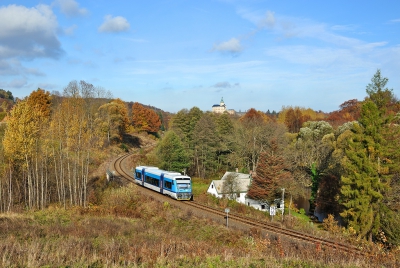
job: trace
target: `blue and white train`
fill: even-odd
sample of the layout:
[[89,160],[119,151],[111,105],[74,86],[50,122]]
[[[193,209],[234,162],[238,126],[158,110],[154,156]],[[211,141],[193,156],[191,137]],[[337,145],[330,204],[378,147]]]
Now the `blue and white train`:
[[138,184],[178,200],[193,200],[191,179],[190,177],[177,172],[169,171],[162,170],[156,167],[144,166],[137,166],[135,169],[135,182]]

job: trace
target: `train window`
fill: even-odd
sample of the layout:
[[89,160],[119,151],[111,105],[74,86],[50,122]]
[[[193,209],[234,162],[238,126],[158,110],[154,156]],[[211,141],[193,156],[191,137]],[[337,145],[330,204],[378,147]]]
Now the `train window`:
[[178,183],[177,185],[178,189],[190,189],[190,184],[188,183]]
[[168,181],[165,181],[164,187],[168,189],[171,189],[172,187],[172,183]]
[[145,176],[145,182],[155,186],[159,187],[159,180],[155,178],[153,178],[149,176]]
[[176,178],[177,182],[179,180],[189,180],[191,179],[187,177],[185,178]]

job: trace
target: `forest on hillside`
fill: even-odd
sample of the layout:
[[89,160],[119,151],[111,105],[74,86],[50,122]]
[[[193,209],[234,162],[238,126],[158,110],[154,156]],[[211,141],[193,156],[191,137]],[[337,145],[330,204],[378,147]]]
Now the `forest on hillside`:
[[128,104],[118,99],[112,99],[103,91],[83,81],[72,81],[64,90],[63,94],[54,95],[41,89],[32,92],[27,98],[17,101],[1,126],[3,140],[0,153],[0,211],[10,211],[18,209],[43,209],[54,202],[63,206],[87,206],[91,198],[88,187],[91,172],[107,157],[104,149],[111,145],[122,144],[127,133],[146,132],[160,140],[153,153],[141,155],[141,164],[155,165],[164,169],[185,172],[192,177],[207,178],[218,178],[226,171],[238,171],[252,174],[253,180],[248,195],[255,199],[270,202],[281,195],[281,189],[285,188],[288,197],[309,199],[312,208],[340,218],[347,231],[360,238],[380,243],[386,247],[398,246],[400,242],[400,224],[399,201],[400,191],[399,170],[400,104],[392,90],[385,87],[388,81],[378,70],[366,87],[366,97],[363,101],[351,100],[344,102],[338,111],[327,114],[300,107],[283,107],[279,113],[266,113],[252,108],[242,116],[205,112],[196,107],[184,109],[173,115],[136,103]]

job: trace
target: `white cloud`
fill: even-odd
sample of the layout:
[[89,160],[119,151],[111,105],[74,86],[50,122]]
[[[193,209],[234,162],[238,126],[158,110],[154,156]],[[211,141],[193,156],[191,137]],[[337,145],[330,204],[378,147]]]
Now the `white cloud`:
[[350,25],[334,25],[330,27],[332,29],[330,30],[337,31],[344,31],[348,32],[349,31],[353,31],[357,29],[358,27],[359,26],[352,24],[348,24]]
[[226,52],[234,54],[240,53],[243,49],[241,45],[240,40],[236,38],[231,38],[231,39],[225,42],[219,43],[220,44],[215,44],[213,48],[213,51]]
[[241,84],[237,83],[232,84],[226,81],[222,82],[219,82],[213,85],[212,87],[217,88],[230,88],[239,87],[240,85]]
[[84,8],[80,8],[78,3],[74,0],[56,0],[53,4],[59,7],[60,7],[62,13],[69,17],[77,17],[86,15],[89,12]]
[[113,17],[111,15],[107,15],[104,17],[104,21],[102,25],[98,28],[99,32],[121,32],[129,30],[130,26],[129,22],[123,17],[119,16]]
[[20,88],[24,87],[27,83],[27,79],[23,77],[24,78],[15,79],[11,81],[8,85],[9,87],[16,88]]
[[39,88],[46,90],[49,90],[57,88],[58,87],[54,84],[48,83],[39,83],[38,85],[38,89]]
[[16,59],[8,59],[6,60],[0,60],[0,76],[8,76],[27,75],[40,76],[44,76],[44,73],[35,68],[26,68],[22,66],[20,61]]
[[251,11],[247,9],[241,8],[237,10],[237,12],[240,16],[256,25],[261,29],[263,28],[267,28],[271,29],[275,26],[276,22],[275,13],[269,10],[264,13],[262,13],[258,11]]
[[228,82],[220,82],[216,83],[213,87],[220,88],[230,88],[231,86],[232,85]]
[[268,11],[267,11],[265,15],[260,21],[259,23],[259,27],[263,28],[267,27],[268,28],[273,28],[275,25],[276,20],[275,17],[274,12]]
[[38,57],[43,57],[58,58],[62,53],[61,45],[56,35],[58,26],[57,19],[48,5],[39,5],[35,7],[29,8],[22,6],[14,5],[10,5],[0,8],[0,39],[0,59],[13,58],[26,58],[30,59]]
[[78,27],[77,25],[73,25],[69,27],[64,29],[64,33],[69,36],[72,36],[73,35],[75,31]]

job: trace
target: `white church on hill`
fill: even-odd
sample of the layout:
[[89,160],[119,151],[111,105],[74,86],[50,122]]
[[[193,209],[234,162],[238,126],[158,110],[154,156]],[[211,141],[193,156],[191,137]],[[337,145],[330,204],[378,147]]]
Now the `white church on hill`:
[[213,113],[217,113],[221,114],[225,112],[227,112],[229,114],[234,115],[236,113],[235,110],[231,109],[229,110],[227,109],[225,104],[223,100],[223,98],[221,98],[221,100],[219,104],[216,104],[212,106],[212,111]]

